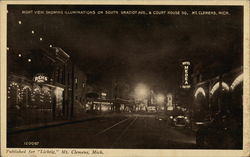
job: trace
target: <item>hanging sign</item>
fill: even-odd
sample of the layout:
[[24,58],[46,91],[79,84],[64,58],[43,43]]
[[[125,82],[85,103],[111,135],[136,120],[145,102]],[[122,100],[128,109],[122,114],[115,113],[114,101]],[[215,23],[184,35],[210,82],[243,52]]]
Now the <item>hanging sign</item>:
[[184,88],[191,88],[190,81],[190,62],[188,61],[184,61],[186,62],[182,62],[183,70],[182,83],[181,87]]
[[36,74],[33,78],[33,80],[37,83],[46,83],[48,80],[48,76],[46,76],[46,75],[42,73],[40,73]]

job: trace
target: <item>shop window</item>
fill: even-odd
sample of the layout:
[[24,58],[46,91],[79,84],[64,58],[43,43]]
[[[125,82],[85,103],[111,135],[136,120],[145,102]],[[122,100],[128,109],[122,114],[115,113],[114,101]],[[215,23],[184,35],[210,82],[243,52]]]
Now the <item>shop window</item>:
[[44,100],[43,107],[43,108],[47,109],[51,109],[52,107],[52,97],[50,88],[46,87],[43,87]]
[[18,104],[19,102],[20,94],[20,90],[18,85],[16,84],[18,83],[12,82],[10,85],[9,93],[9,97],[10,101],[9,100],[10,104],[9,105],[13,107],[14,106]]
[[41,107],[40,104],[41,106],[41,101],[39,100],[42,100],[41,94],[41,90],[39,86],[35,85],[33,91],[32,90],[31,100],[33,103],[33,107],[36,108],[40,108]]
[[60,117],[62,114],[63,99],[63,95],[64,89],[59,87],[55,87],[57,88],[54,90],[56,101],[56,117]]
[[29,107],[31,104],[31,89],[29,88],[24,88],[22,92],[22,98],[23,104],[27,107]]

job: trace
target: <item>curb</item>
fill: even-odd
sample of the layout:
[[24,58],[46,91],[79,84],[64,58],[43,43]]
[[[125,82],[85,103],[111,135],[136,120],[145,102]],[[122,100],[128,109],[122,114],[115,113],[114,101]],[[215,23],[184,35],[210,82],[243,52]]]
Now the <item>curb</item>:
[[[28,131],[32,131],[46,128],[59,126],[64,125],[72,124],[76,123],[80,123],[81,122],[95,120],[99,118],[106,117],[110,116],[110,114],[105,114],[101,115],[96,115],[91,117],[80,119],[68,120],[56,122],[57,121],[53,122],[52,122],[45,124],[46,123],[34,126],[26,126],[25,128],[25,126],[17,128],[8,128],[7,130],[7,134],[9,135],[13,134],[20,133]],[[113,114],[113,116],[117,116],[117,114]],[[119,114],[118,116],[120,116]]]
[[15,128],[11,128],[7,129],[7,134],[12,134],[24,132],[28,131],[32,131],[46,128],[59,126],[64,125],[72,124],[77,123],[78,123],[86,121],[95,120],[99,118],[103,117],[105,116],[94,116],[96,117],[91,117],[83,119],[74,120],[70,120],[58,122],[54,122],[54,123],[52,122],[48,124],[41,124],[40,126],[38,125],[36,126]]

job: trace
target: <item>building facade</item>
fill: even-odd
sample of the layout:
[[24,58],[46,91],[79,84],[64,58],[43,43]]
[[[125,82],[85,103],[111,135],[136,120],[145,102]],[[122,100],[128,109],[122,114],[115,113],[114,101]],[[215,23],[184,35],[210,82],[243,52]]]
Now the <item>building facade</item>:
[[72,88],[73,92],[73,99],[74,97],[72,104],[73,102],[73,106],[72,108],[73,110],[72,114],[73,113],[72,117],[79,117],[79,118],[85,115],[86,110],[87,98],[86,100],[87,82],[87,77],[85,73],[76,65],[72,65],[73,77],[73,84]]
[[[204,119],[208,117],[212,117],[218,113],[223,111],[230,110],[236,112],[231,114],[239,114],[238,117],[240,118],[242,117],[243,107],[243,67],[239,67],[228,72],[206,80],[200,81],[196,83],[193,95],[194,101],[194,103],[192,107],[195,114],[193,115],[198,119]],[[198,80],[202,80],[200,79],[195,79]]]
[[73,96],[72,89],[73,83],[72,79],[74,71],[72,69],[72,64],[70,60],[70,56],[60,48],[56,47],[53,47],[45,50],[43,49],[17,50],[13,48],[9,48],[8,52],[7,75],[7,105],[8,123],[8,127],[13,127],[38,123],[46,123],[55,120],[61,120],[71,118],[74,104],[72,96]]

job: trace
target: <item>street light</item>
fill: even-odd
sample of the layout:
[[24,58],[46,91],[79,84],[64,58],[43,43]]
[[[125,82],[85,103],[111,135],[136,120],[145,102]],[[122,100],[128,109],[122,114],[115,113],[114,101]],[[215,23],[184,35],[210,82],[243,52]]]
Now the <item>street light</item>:
[[140,83],[140,84],[137,85],[135,89],[135,98],[139,99],[143,99],[147,97],[149,93],[149,90],[146,85]]
[[159,104],[165,103],[164,102],[165,98],[163,94],[158,94],[156,98],[156,100],[158,103]]

